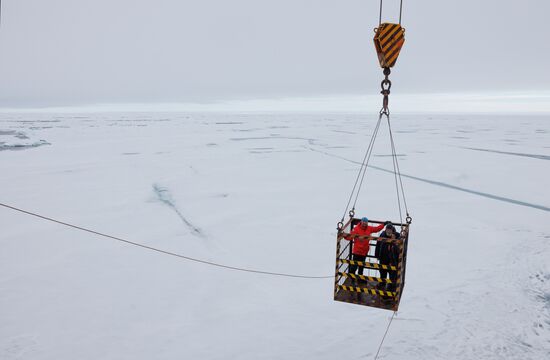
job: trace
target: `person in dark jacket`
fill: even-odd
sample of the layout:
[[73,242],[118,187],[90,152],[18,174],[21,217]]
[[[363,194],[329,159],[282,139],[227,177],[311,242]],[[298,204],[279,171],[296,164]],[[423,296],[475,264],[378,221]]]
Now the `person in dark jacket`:
[[[379,241],[376,246],[375,255],[379,260],[382,265],[398,266],[400,247],[395,243],[391,242]],[[396,287],[397,271],[380,269],[380,277],[385,280],[388,274],[392,283],[387,286],[387,291],[395,291]],[[384,239],[399,239],[400,235],[392,224],[387,224],[385,228],[378,237]],[[382,290],[386,288],[386,282],[382,282],[377,286]]]

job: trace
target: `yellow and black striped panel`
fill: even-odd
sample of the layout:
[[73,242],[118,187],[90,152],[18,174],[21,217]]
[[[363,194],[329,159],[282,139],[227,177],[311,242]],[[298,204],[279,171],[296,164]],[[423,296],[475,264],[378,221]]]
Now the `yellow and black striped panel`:
[[[359,280],[375,282],[392,284],[393,282],[389,279],[383,279],[378,277],[374,277],[355,274],[353,274],[342,272],[338,272],[337,274],[342,276],[351,278],[356,280],[359,279]],[[399,279],[395,282],[399,284]]]
[[379,37],[380,44],[381,48],[384,52],[388,53],[390,48],[395,44],[396,40],[403,38],[403,34],[401,28],[398,24],[386,24],[389,25],[381,29],[381,33]]
[[386,62],[388,65],[388,67],[393,67],[395,64],[397,60],[400,50],[403,45],[405,39],[398,40],[400,41],[393,44],[397,44],[396,46],[389,50],[389,51],[386,57]]
[[379,264],[375,263],[357,261],[353,260],[345,259],[338,259],[338,262],[347,264],[360,266],[371,269],[379,269],[396,271],[398,270],[396,266]]
[[393,67],[395,64],[400,51],[404,43],[404,29],[399,24],[383,23],[377,30],[374,39],[376,49],[379,59],[381,67]]
[[365,293],[369,294],[374,295],[388,296],[395,297],[396,293],[394,292],[387,291],[374,289],[364,288],[352,286],[341,285],[337,285],[337,288],[341,290],[352,292]]

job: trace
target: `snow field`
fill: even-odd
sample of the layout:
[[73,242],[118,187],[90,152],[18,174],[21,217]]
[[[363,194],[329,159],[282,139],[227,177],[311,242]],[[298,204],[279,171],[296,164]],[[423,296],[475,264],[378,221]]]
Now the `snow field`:
[[[164,113],[21,114],[0,113],[0,141],[11,146],[0,150],[1,202],[150,246],[232,266],[295,274],[331,276],[334,271],[335,224],[340,218],[377,117],[359,114],[248,114]],[[345,353],[349,358],[373,357],[391,313],[332,301],[332,279],[293,279],[230,271],[186,261],[98,237],[0,208],[0,359],[161,359],[186,358],[219,359],[332,359]],[[447,115],[411,116],[402,114],[391,117],[402,174],[408,203],[412,219],[407,280],[399,312],[389,333],[379,359],[544,359],[550,356],[549,224],[550,196],[547,190],[550,122],[546,116]],[[359,201],[356,213],[375,219],[398,221],[393,174],[378,169],[392,170],[386,127],[382,127]],[[16,146],[41,142],[48,143],[32,147]]]

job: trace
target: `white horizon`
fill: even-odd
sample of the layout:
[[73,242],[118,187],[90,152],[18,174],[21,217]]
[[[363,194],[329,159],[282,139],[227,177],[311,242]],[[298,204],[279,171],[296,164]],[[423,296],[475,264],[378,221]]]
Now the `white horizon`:
[[[83,113],[106,112],[253,112],[257,113],[268,112],[307,112],[364,113],[377,112],[381,105],[381,95],[366,95],[351,94],[341,95],[265,98],[200,102],[103,103],[60,106],[26,107],[10,107],[0,108],[0,113]],[[539,114],[550,114],[550,91],[525,91],[523,92],[508,92],[413,94],[391,94],[389,106],[391,111],[395,113],[473,113],[516,114],[520,113]]]

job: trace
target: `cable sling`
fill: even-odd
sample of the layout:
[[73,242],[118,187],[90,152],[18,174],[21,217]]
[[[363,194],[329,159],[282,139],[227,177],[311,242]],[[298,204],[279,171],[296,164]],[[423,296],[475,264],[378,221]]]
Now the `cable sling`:
[[381,122],[382,118],[382,115],[380,115],[373,136],[372,144],[371,147],[370,152],[364,167],[363,172],[361,179],[361,181],[359,185],[353,205],[353,209],[355,209],[356,205],[362,185],[364,181],[369,161],[372,154],[372,151],[374,147],[374,143],[377,137]]
[[[381,116],[376,125],[372,135],[368,146],[364,156],[356,178],[351,192],[340,222],[338,224],[339,228],[341,223],[343,227],[343,222],[346,214],[348,210],[354,195],[356,191],[359,192],[364,178],[364,172],[365,172],[372,153],[373,146],[377,136],[381,121]],[[355,209],[355,204],[357,200],[357,195],[352,209],[349,215],[353,216]],[[357,188],[358,183],[360,178],[361,178],[361,183],[359,184],[359,188]],[[363,176],[361,177],[361,173]]]

